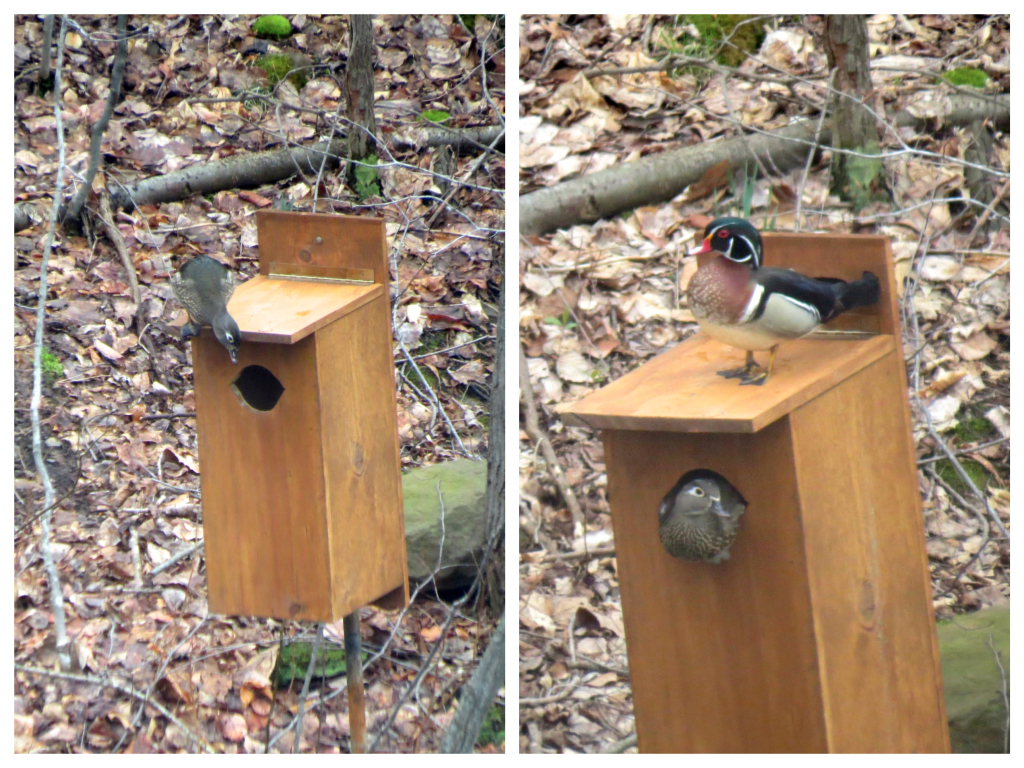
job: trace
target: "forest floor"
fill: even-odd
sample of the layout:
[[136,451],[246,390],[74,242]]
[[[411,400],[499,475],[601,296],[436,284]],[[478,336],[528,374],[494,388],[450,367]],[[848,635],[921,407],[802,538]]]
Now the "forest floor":
[[[582,526],[572,514],[534,440],[521,430],[520,479],[520,751],[540,753],[635,751],[633,711],[604,454],[596,432],[563,424],[557,412],[691,336],[698,329],[685,302],[685,287],[697,266],[687,251],[698,244],[705,225],[718,215],[740,215],[746,195],[754,225],[782,230],[880,234],[892,238],[935,613],[942,618],[1009,600],[1009,543],[992,523],[995,516],[1009,528],[1009,135],[985,126],[977,134],[936,121],[930,131],[899,130],[910,150],[884,159],[889,192],[856,212],[830,192],[828,151],[804,172],[756,174],[745,187],[739,170],[715,169],[670,202],[648,205],[613,218],[521,240],[519,326],[541,426],[583,511]],[[762,17],[756,21],[769,32],[754,55],[714,75],[698,66],[667,72],[657,63],[669,54],[707,58],[715,54],[679,16],[524,16],[520,23],[520,194],[651,155],[737,135],[736,119],[747,129],[773,130],[802,115],[818,119],[829,68],[820,41],[824,17]],[[888,114],[949,95],[951,88],[927,72],[974,66],[989,75],[985,93],[1009,92],[1009,17],[869,16],[873,95]],[[923,410],[984,495],[974,497],[926,426]],[[982,147],[983,183],[970,182],[962,161],[973,143]],[[959,198],[981,195],[999,199],[985,225]],[[583,70],[638,67],[640,72],[584,77]],[[900,149],[888,131],[881,149]]]
[[[81,236],[58,230],[49,264],[40,435],[56,499],[50,544],[63,591],[73,675],[59,673],[49,587],[40,547],[43,492],[33,461],[30,409],[34,340],[40,273],[59,158],[53,94],[34,95],[44,25],[35,15],[15,19],[15,199],[31,208],[34,225],[15,234],[14,304],[15,412],[15,731],[17,752],[291,752],[302,677],[281,676],[282,640],[310,642],[312,624],[209,615],[202,551],[153,576],[153,569],[203,540],[191,350],[178,337],[186,313],[173,298],[167,277],[190,257],[205,253],[223,262],[243,281],[257,272],[256,210],[270,208],[374,216],[385,221],[391,267],[391,303],[396,336],[396,380],[402,468],[442,462],[465,454],[485,460],[489,377],[494,365],[494,331],[504,254],[504,154],[454,153],[423,141],[431,117],[457,129],[504,124],[504,21],[446,16],[375,16],[375,113],[381,143],[377,169],[350,188],[338,167],[311,176],[116,212],[115,219],[141,286],[141,303],[132,302],[123,262],[93,222]],[[122,93],[101,145],[107,168],[97,178],[116,185],[215,163],[222,158],[326,138],[342,97],[350,31],[348,16],[291,16],[294,35],[277,44],[253,37],[254,16],[129,16],[130,44]],[[423,594],[406,612],[362,609],[363,646],[383,656],[364,672],[370,742],[394,715],[377,748],[384,751],[436,751],[454,711],[454,696],[475,669],[497,623],[482,600],[467,603],[447,625],[453,607]],[[115,16],[75,16],[67,33],[61,95],[68,183],[76,188],[88,162],[91,127],[106,105],[114,49]],[[336,665],[315,675],[302,724],[301,752],[348,751],[349,729],[344,673]],[[259,48],[288,55],[301,75],[272,83],[259,63]],[[322,656],[337,657],[342,635],[341,622],[326,627]],[[414,374],[411,355],[429,383]]]

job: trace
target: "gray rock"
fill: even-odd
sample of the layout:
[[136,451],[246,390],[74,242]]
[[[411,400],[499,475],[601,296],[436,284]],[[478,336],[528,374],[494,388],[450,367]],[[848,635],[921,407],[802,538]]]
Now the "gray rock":
[[1002,679],[991,649],[986,642],[990,633],[1007,676],[1007,689],[1010,670],[1010,610],[1007,604],[957,616],[954,620],[938,622],[938,634],[947,712],[953,753],[999,753],[1004,751],[1004,725],[1007,714],[1002,695]]
[[438,493],[438,485],[444,502],[444,527],[442,567],[435,578],[439,589],[449,589],[468,586],[475,578],[486,535],[486,461],[458,460],[416,469],[402,476],[409,581],[414,585],[428,578],[438,563],[438,551],[441,540],[441,504]]

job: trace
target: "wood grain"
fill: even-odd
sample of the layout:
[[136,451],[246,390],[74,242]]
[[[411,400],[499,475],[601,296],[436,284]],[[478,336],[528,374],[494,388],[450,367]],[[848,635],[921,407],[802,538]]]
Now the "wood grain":
[[581,424],[600,429],[627,429],[688,432],[756,432],[894,349],[894,342],[891,336],[877,336],[854,340],[799,340],[782,346],[776,360],[772,376],[764,386],[740,386],[738,382],[717,375],[718,371],[743,364],[745,353],[713,340],[702,334],[698,334],[562,411],[562,419],[569,424]]
[[317,334],[317,362],[321,393],[324,448],[323,457],[327,491],[333,608],[335,615],[345,615],[399,588],[402,595],[391,595],[389,606],[397,599],[402,607],[408,602],[408,583],[394,379],[388,301],[382,294],[355,314],[344,316]]
[[256,216],[260,264],[260,274],[268,276],[272,262],[294,263],[309,266],[322,266],[374,270],[374,283],[386,285],[389,279],[384,221],[380,219],[337,215],[271,211],[259,211]]
[[229,312],[239,325],[243,341],[293,344],[385,293],[385,287],[377,284],[371,285],[332,284],[308,280],[276,279],[258,275],[237,287],[228,305]]
[[[949,751],[916,471],[908,445],[899,354],[891,352],[755,434],[699,434],[610,430],[604,431],[610,500],[615,535],[639,745],[643,752],[940,752]],[[750,502],[729,560],[720,565],[678,561],[661,548],[657,533],[657,503],[683,473],[699,466],[717,471],[731,481]]]
[[[646,432],[609,430],[604,432],[609,494],[615,538],[639,748],[643,752],[824,752],[828,746],[817,665],[812,605],[806,582],[807,565],[801,536],[800,501],[792,468],[793,456],[787,416],[753,435]],[[683,473],[700,466],[721,473],[750,501],[729,560],[719,565],[676,560],[659,544],[657,514],[659,502]]]
[[[609,496],[615,535],[639,745],[643,752],[945,752],[949,747],[902,354],[889,240],[871,236],[765,235],[766,263],[792,267],[808,275],[858,279],[864,270],[875,272],[882,284],[882,300],[851,322],[883,334],[856,341],[803,340],[782,346],[772,378],[762,387],[741,387],[715,373],[740,364],[744,355],[699,334],[562,412],[566,421],[604,429]],[[677,561],[659,544],[657,505],[682,474],[694,468],[709,468],[727,477],[750,502],[729,560],[719,565]]]
[[916,466],[904,438],[911,426],[899,399],[892,393],[903,391],[902,360],[892,353],[791,414],[811,598],[815,609],[815,629],[821,651],[819,661],[828,717],[830,752],[949,752],[949,744]]
[[[316,383],[316,348],[314,336],[292,345],[270,344],[241,344],[235,366],[208,328],[193,343],[194,374],[209,604],[211,612],[323,621],[332,620],[330,594],[330,568],[323,466],[319,392]],[[230,386],[247,365],[260,365],[271,371],[285,388],[279,403],[271,411],[256,411],[244,405]]]
[[[257,277],[237,288],[228,307],[244,334],[236,367],[208,329],[192,342],[210,610],[221,613],[334,622],[376,599],[394,608],[407,605],[408,593],[395,394],[387,284],[388,276],[383,221],[370,219],[271,212],[258,213],[261,270],[272,261],[293,261],[304,265],[374,269],[375,285],[355,285]],[[233,383],[249,365],[267,369],[285,389],[270,411],[257,411],[244,402]]]

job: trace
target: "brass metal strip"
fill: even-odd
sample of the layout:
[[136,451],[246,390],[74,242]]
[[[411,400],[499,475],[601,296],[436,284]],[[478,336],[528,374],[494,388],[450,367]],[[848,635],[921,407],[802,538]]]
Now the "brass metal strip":
[[269,277],[273,279],[306,280],[322,282],[365,285],[374,283],[374,271],[370,269],[364,269],[272,262],[269,271]]

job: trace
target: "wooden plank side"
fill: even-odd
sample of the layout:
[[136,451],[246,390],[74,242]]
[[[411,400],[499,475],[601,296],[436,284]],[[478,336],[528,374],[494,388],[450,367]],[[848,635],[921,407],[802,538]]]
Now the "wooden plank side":
[[260,274],[268,276],[272,262],[294,263],[306,266],[321,266],[373,270],[375,283],[388,284],[388,269],[384,220],[365,217],[273,211],[260,211],[256,214],[260,264]]
[[366,285],[334,284],[308,280],[272,279],[259,275],[237,287],[228,305],[228,310],[239,325],[243,341],[293,344],[382,294],[386,288],[379,284]]
[[798,481],[803,502],[807,560],[829,719],[830,752],[949,752],[949,746],[916,468],[905,437],[911,428],[900,400],[905,397],[900,356],[895,351],[791,414]]
[[[701,435],[622,431],[604,431],[609,494],[615,537],[639,747],[642,752],[825,752],[827,747],[804,550],[787,417],[753,435]],[[699,467],[713,469],[732,481],[750,503],[729,560],[719,565],[681,561],[668,554],[658,539],[657,511],[659,502],[684,472]]]
[[[864,271],[870,271],[880,279],[882,296],[876,306],[851,310],[828,324],[826,328],[838,330],[859,330],[893,335],[899,326],[896,286],[890,239],[884,236],[819,233],[807,233],[763,232],[765,265],[790,268],[812,277],[833,277],[851,281],[861,278]],[[698,257],[698,264],[706,263],[713,256],[709,254]]]
[[[310,337],[294,345],[242,344],[235,366],[209,329],[193,342],[194,373],[209,603],[211,612],[323,621],[331,620],[326,521],[314,339]],[[230,385],[248,365],[261,365],[273,373],[285,389],[278,404],[270,411],[256,411],[243,404]]]
[[745,386],[717,375],[717,371],[742,365],[745,353],[698,334],[560,412],[568,424],[575,418],[592,428],[692,432],[754,432],[773,422],[893,349],[894,342],[891,336],[877,336],[854,340],[800,340],[782,346],[776,360],[773,375],[764,386]]
[[402,592],[389,598],[388,605],[407,603],[408,587],[393,361],[387,297],[382,294],[356,312],[344,316],[317,334],[317,359],[321,389],[325,472],[329,518],[333,608],[336,616],[345,615],[399,588]]

